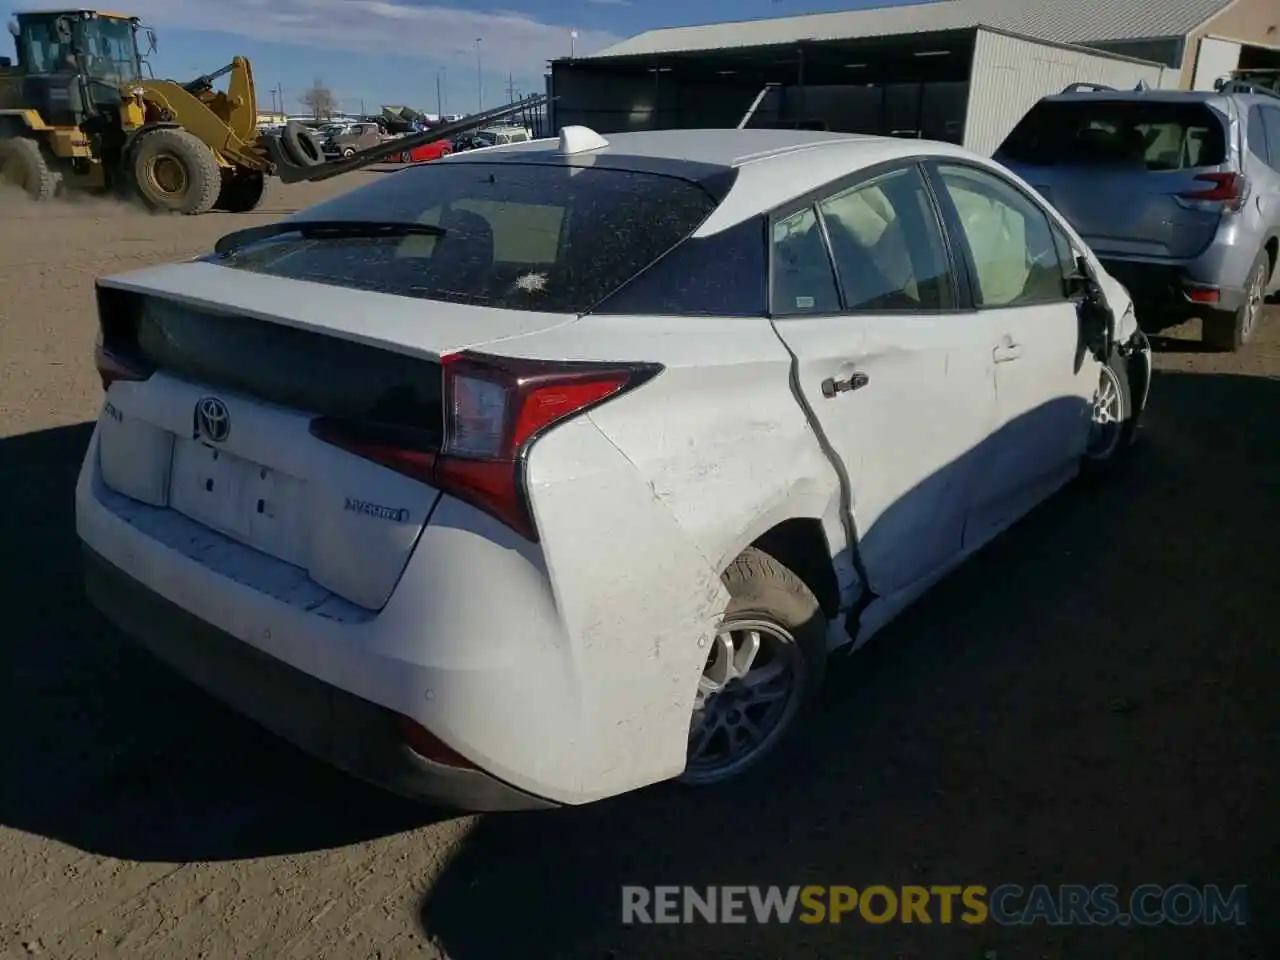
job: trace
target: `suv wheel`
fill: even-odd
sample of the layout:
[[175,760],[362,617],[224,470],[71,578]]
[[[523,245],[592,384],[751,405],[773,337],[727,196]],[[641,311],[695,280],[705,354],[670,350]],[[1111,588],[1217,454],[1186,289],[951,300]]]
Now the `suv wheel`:
[[759,549],[749,548],[728,567],[722,579],[732,598],[710,649],[698,688],[690,728],[687,765],[680,781],[697,787],[734,778],[770,754],[798,724],[817,696],[825,666],[827,621],[813,593],[793,572]]
[[1245,288],[1245,300],[1235,313],[1211,315],[1202,321],[1202,341],[1213,349],[1228,352],[1236,352],[1253,339],[1263,312],[1267,280],[1272,266],[1269,253],[1264,249],[1255,261]]

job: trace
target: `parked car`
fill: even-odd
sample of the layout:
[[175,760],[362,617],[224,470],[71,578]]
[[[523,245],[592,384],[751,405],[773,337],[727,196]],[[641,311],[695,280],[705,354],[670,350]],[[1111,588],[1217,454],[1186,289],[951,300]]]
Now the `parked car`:
[[378,123],[371,122],[361,122],[352,124],[343,132],[332,135],[323,141],[325,157],[332,159],[349,157],[360,151],[377,146],[391,138]]
[[1023,118],[994,156],[1029,181],[1069,219],[1113,274],[1129,287],[1145,327],[1158,330],[1200,314],[1205,342],[1218,349],[1237,350],[1255,336],[1266,295],[1280,289],[1280,97],[1229,92],[1088,90],[1044,98]]
[[571,127],[560,138],[454,156],[376,180],[273,225],[227,235],[209,257],[101,279],[97,363],[107,393],[75,492],[89,597],[110,619],[193,680],[267,727],[342,768],[401,793],[477,811],[585,803],[676,776],[696,786],[730,780],[774,751],[815,700],[829,649],[861,645],[937,580],[1085,468],[1100,472],[1126,452],[1146,402],[1151,356],[1126,294],[1060,214],[1001,166],[953,145],[803,131],[688,130],[599,135]]
[[395,163],[419,163],[437,160],[450,155],[454,152],[452,140],[447,139],[425,143],[399,154],[394,155],[388,158],[388,162]]

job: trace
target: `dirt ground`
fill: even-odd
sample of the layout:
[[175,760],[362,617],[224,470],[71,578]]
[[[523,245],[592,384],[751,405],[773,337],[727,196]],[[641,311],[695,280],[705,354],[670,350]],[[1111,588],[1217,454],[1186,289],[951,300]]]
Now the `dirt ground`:
[[[782,762],[736,788],[693,796],[664,786],[577,811],[481,818],[451,817],[390,799],[295,752],[185,684],[106,627],[81,598],[71,488],[101,398],[92,365],[94,277],[204,252],[221,233],[281,214],[377,174],[359,174],[324,185],[279,190],[262,214],[171,219],[94,201],[35,210],[10,198],[0,201],[0,916],[0,956],[170,958],[563,957],[1037,958],[1215,960],[1280,956],[1279,680],[1280,676],[1280,316],[1273,310],[1259,343],[1242,358],[1200,353],[1193,340],[1164,341],[1140,451],[1107,486],[1076,486],[1036,512],[836,672],[810,737]],[[620,884],[1038,884],[1249,884],[1253,911],[1247,926],[1142,929],[931,925],[621,927]]]

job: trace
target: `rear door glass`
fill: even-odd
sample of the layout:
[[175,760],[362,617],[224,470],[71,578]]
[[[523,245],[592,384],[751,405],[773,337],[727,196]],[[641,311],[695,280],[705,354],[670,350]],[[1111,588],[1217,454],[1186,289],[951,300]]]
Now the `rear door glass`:
[[1265,107],[1261,109],[1269,154],[1269,164],[1272,169],[1280,173],[1280,108]]
[[1205,104],[1150,101],[1109,100],[1087,98],[1067,101],[1042,101],[1027,114],[1001,146],[996,155],[1004,162],[1029,165],[1116,166],[1144,167],[1152,171],[1169,171],[1218,166],[1226,160],[1226,142],[1222,120]]
[[673,176],[628,171],[509,162],[453,162],[410,168],[306,210],[298,220],[348,220],[429,224],[443,228],[443,236],[304,239],[292,234],[254,244],[213,261],[234,269],[419,298],[510,309],[581,313],[586,312],[687,238],[717,205],[699,185]]
[[846,310],[935,310],[953,308],[952,277],[940,229],[918,167],[897,170],[822,201],[819,205],[827,229],[844,296]]

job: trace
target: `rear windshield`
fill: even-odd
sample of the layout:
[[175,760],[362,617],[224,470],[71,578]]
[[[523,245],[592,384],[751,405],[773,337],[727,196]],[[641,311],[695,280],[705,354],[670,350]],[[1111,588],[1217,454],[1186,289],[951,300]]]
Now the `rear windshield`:
[[710,195],[691,182],[667,176],[616,170],[497,162],[445,162],[380,175],[378,181],[306,210],[296,219],[416,222],[441,226],[444,236],[303,240],[294,234],[260,242],[213,261],[225,266],[265,274],[426,299],[512,309],[584,313],[687,237],[717,205]]
[[1031,165],[1115,166],[1142,166],[1151,171],[1167,171],[1220,165],[1226,159],[1226,145],[1222,122],[1205,104],[1193,103],[1081,100],[1077,101],[1045,101],[1032,108],[1006,140],[996,155],[1003,161]]

